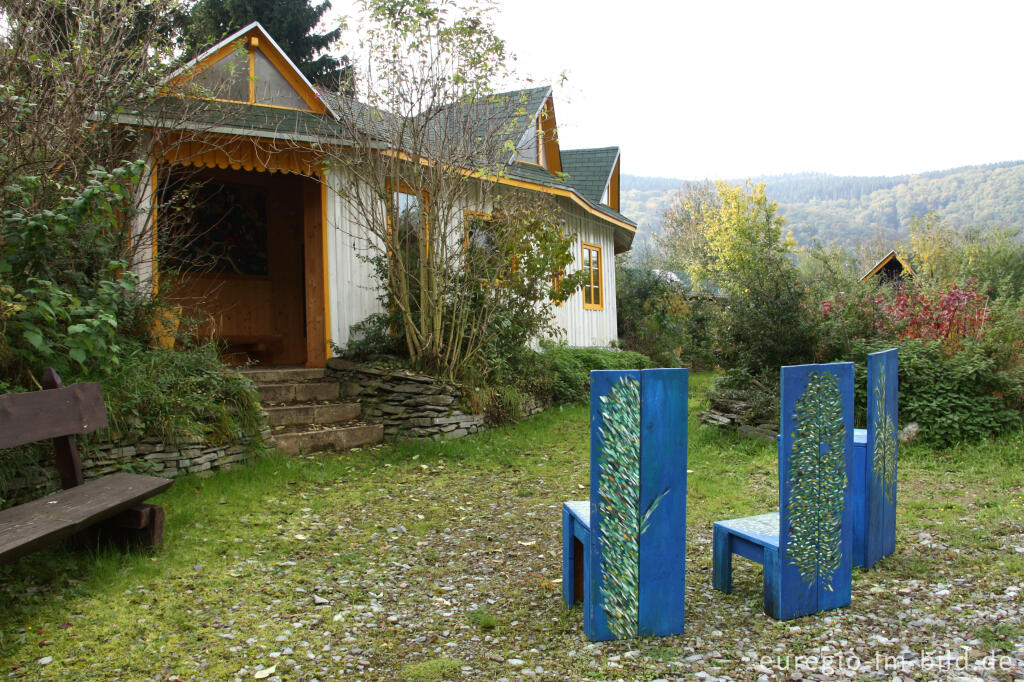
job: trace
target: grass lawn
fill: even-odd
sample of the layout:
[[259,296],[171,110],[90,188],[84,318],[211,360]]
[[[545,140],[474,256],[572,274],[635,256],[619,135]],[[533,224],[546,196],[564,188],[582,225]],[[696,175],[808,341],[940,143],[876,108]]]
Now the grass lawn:
[[[159,499],[167,511],[165,544],[155,553],[46,551],[0,569],[0,678],[77,680],[337,680],[655,679],[724,677],[738,679],[855,676],[913,679],[955,678],[1018,679],[1024,676],[1024,443],[1023,435],[940,453],[913,446],[900,452],[898,551],[869,573],[855,569],[852,607],[780,624],[762,614],[760,567],[736,557],[732,596],[711,590],[711,522],[771,510],[778,504],[775,445],[721,432],[690,419],[686,634],[678,637],[591,644],[583,636],[580,609],[566,610],[560,597],[561,502],[588,496],[588,412],[583,406],[550,410],[524,423],[451,442],[408,442],[339,456],[273,457],[204,479],[184,478]],[[696,375],[690,413],[699,412],[710,375]]]

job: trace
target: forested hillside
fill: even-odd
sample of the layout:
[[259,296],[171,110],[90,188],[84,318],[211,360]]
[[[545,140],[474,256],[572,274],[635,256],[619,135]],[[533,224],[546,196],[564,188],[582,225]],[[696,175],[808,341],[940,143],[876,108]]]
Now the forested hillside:
[[[816,239],[824,243],[835,242],[851,246],[870,239],[894,240],[905,234],[911,219],[933,209],[945,222],[956,227],[1024,226],[1024,161],[1014,161],[918,174],[886,177],[836,176],[812,173],[752,178],[753,182],[766,182],[768,195],[779,203],[781,211],[798,242],[807,244]],[[661,213],[676,190],[685,184],[684,180],[622,175],[621,212],[640,223],[640,242],[659,230]],[[730,180],[735,184],[743,180]]]

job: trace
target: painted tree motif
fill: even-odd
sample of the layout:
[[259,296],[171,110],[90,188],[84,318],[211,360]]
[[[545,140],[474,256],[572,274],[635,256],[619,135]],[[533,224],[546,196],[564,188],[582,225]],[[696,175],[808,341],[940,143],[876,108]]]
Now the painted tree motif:
[[887,402],[886,375],[885,371],[880,371],[874,397],[875,401],[875,437],[873,447],[873,470],[880,483],[887,502],[892,503],[894,499],[896,482],[897,460],[897,434],[896,427],[886,409]]
[[599,489],[602,515],[602,585],[603,607],[608,617],[609,629],[616,637],[627,638],[635,635],[639,617],[638,576],[640,453],[640,404],[639,381],[626,376],[614,385],[607,396],[601,397],[602,413]]
[[789,516],[790,538],[786,551],[789,563],[797,568],[804,582],[812,583],[820,579],[823,588],[832,591],[832,576],[841,564],[841,520],[845,502],[844,497],[847,480],[845,465],[845,446],[846,434],[842,411],[842,398],[835,372],[810,372],[805,391],[796,402],[794,413],[796,428],[793,437],[789,476],[789,497],[787,508]]
[[632,377],[625,377],[612,386],[609,395],[601,397],[601,427],[602,447],[600,455],[599,491],[602,519],[601,543],[602,555],[602,587],[603,607],[608,619],[609,630],[617,638],[636,637],[639,621],[639,538],[647,530],[651,516],[669,490],[662,492],[645,512],[641,514],[640,490],[640,383]]

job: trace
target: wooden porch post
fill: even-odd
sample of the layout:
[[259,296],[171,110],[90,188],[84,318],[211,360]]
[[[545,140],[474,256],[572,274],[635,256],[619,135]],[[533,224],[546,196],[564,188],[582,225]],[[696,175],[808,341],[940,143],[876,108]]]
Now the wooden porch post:
[[305,179],[303,183],[304,248],[305,257],[304,270],[306,309],[306,367],[325,367],[328,356],[328,336],[329,332],[327,272],[328,268],[326,222],[326,186],[314,179]]

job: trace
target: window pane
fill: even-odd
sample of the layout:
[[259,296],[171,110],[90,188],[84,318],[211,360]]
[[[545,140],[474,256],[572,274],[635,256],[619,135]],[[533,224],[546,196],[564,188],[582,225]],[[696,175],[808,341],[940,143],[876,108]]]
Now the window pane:
[[244,50],[236,50],[223,59],[206,69],[192,81],[208,90],[213,98],[244,102],[249,101],[249,72],[248,53]]
[[403,258],[406,263],[413,263],[419,254],[419,234],[422,217],[420,211],[420,204],[416,196],[397,191],[394,195],[394,207],[393,226],[396,243],[401,250]]
[[305,110],[310,109],[301,97],[291,86],[284,77],[258,49],[254,54],[255,96],[256,102]]

